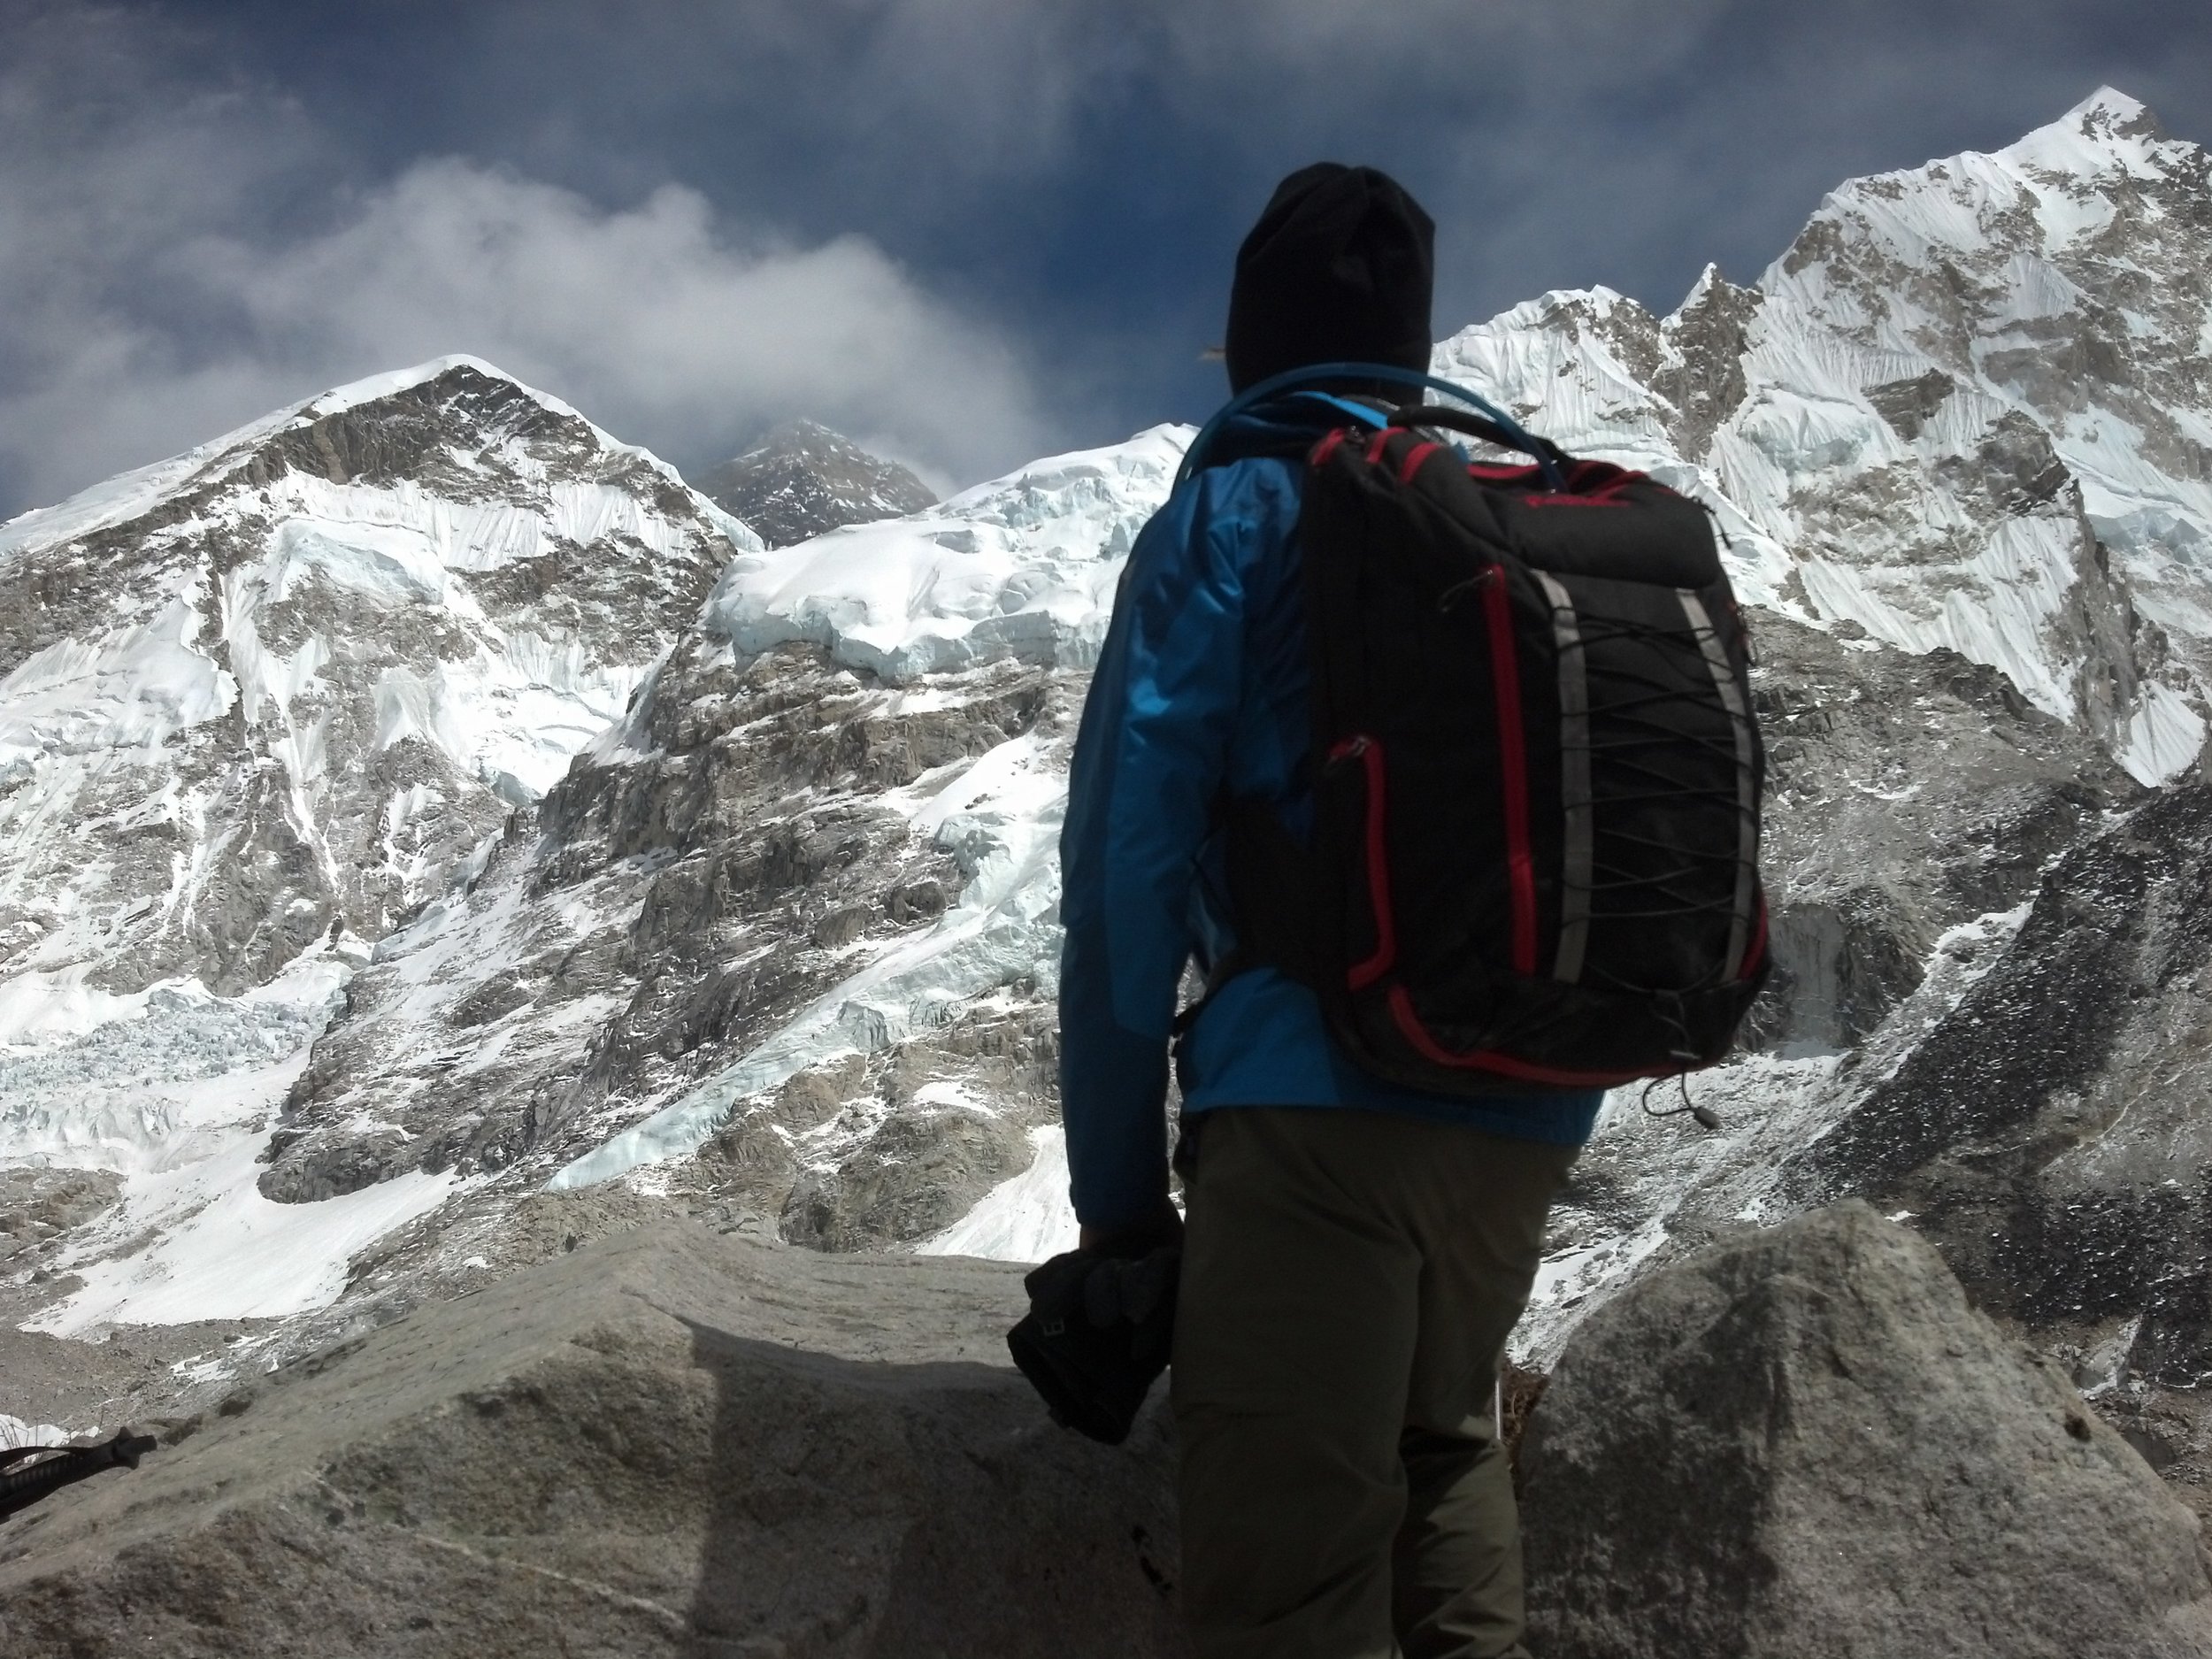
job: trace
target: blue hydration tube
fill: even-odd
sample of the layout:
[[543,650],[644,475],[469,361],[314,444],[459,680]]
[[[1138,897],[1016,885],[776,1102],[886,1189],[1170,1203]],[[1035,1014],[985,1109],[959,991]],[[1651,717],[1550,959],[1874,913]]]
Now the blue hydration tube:
[[[1471,405],[1498,426],[1517,448],[1532,456],[1553,489],[1563,489],[1565,481],[1539,441],[1525,430],[1512,417],[1485,398],[1451,382],[1421,372],[1389,365],[1341,362],[1300,366],[1269,378],[1237,395],[1210,419],[1187,449],[1174,482],[1178,488],[1203,465],[1203,457],[1223,426],[1238,413],[1272,396],[1317,381],[1364,380],[1386,382],[1441,391]],[[1372,411],[1330,396],[1326,400],[1379,426],[1384,423]]]

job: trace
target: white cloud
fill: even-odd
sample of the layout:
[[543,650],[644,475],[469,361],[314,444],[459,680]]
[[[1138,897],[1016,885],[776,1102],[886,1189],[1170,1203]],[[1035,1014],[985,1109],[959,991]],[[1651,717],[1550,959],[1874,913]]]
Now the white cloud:
[[1019,357],[991,328],[931,296],[865,239],[850,235],[808,248],[733,231],[698,193],[671,184],[634,207],[607,211],[565,190],[452,159],[419,163],[329,233],[268,252],[231,241],[207,244],[194,258],[199,280],[234,296],[264,353],[349,364],[411,362],[464,349],[557,392],[617,432],[682,455],[728,445],[769,418],[801,410],[954,473],[1032,454],[1041,437]]
[[1023,359],[1003,334],[929,292],[865,238],[847,235],[807,247],[718,218],[703,195],[672,183],[615,208],[514,173],[451,158],[419,160],[389,180],[349,188],[309,121],[279,98],[249,90],[211,96],[180,81],[115,22],[95,15],[0,74],[0,515],[45,503],[122,468],[154,460],[326,386],[450,352],[469,351],[563,396],[616,434],[687,462],[715,458],[775,419],[808,413],[950,482],[987,475],[1039,452],[1060,435],[1040,413]]
[[[1709,257],[1742,280],[1784,248],[1824,191],[1850,174],[2013,138],[2106,78],[2154,101],[2204,81],[2200,41],[2159,42],[2164,81],[2082,49],[2083,13],[2062,0],[1965,0],[1898,28],[1904,0],[1847,0],[1800,15],[1750,0],[1590,0],[1563,10],[1499,0],[671,0],[612,15],[601,0],[485,0],[464,8],[382,8],[351,37],[380,50],[347,90],[324,67],[311,108],[242,76],[237,63],[296,58],[319,26],[265,29],[204,8],[97,9],[80,0],[0,0],[0,514],[41,503],[350,377],[468,349],[561,394],[613,430],[686,463],[716,458],[774,419],[810,413],[949,482],[982,477],[1064,442],[1097,442],[1212,390],[1187,365],[1218,329],[1231,250],[1280,174],[1325,155],[1390,167],[1440,221],[1439,330],[1449,330],[1550,286],[1603,281],[1670,307]],[[407,147],[418,116],[467,156],[429,160]],[[837,227],[856,222],[925,264],[926,280]]]

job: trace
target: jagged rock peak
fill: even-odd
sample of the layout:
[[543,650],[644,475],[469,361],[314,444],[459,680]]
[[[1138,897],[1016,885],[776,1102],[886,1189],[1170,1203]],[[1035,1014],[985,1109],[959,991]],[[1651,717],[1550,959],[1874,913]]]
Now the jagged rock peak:
[[753,528],[772,548],[791,545],[843,526],[899,516],[935,505],[937,495],[906,467],[874,456],[836,432],[810,420],[798,419],[777,426],[746,451],[712,468],[699,481],[701,492]]
[[2061,130],[2070,128],[2086,136],[2100,135],[2162,139],[2166,135],[2154,113],[2140,101],[2110,86],[2102,86],[2051,126]]

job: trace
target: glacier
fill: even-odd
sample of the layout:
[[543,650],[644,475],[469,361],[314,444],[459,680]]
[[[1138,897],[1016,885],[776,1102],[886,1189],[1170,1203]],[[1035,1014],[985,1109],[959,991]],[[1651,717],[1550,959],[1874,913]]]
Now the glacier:
[[[895,685],[1010,657],[1071,668],[1089,668],[1103,639],[1116,584],[1137,530],[1165,498],[1194,429],[1162,426],[1114,447],[1049,458],[904,518],[841,529],[791,548],[734,558],[707,603],[701,626],[748,656],[798,638]],[[884,797],[938,845],[956,853],[968,880],[959,903],[922,935],[873,958],[730,1067],[551,1177],[553,1190],[585,1186],[692,1151],[728,1120],[736,1104],[830,1058],[879,1049],[944,1018],[948,1010],[1020,978],[1048,988],[1057,980],[1058,832],[1065,804],[1065,752],[1046,755],[1026,736],[925,777]]]

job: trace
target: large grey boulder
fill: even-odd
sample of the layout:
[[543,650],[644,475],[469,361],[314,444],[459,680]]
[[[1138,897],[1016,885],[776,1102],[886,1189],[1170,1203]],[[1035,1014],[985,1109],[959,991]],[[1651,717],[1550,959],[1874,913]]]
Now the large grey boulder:
[[1932,1246],[1855,1201],[1725,1240],[1636,1285],[1588,1318],[1563,1350],[1522,1449],[1533,1651],[1558,1659],[2175,1659],[2212,1655],[2212,1593],[2195,1520],[2065,1384],[1974,1310]]
[[1109,1450],[1055,1428],[1005,1358],[1002,1333],[1022,1306],[1018,1269],[953,1259],[834,1257],[663,1223],[586,1248],[277,1373],[129,1473],[72,1489],[0,1527],[0,1657],[160,1654],[166,1659],[257,1659],[261,1655],[747,1659],[970,1655],[1124,1659],[1183,1653],[1171,1589],[1177,1550],[1163,1425],[1155,1409],[1125,1448]]

